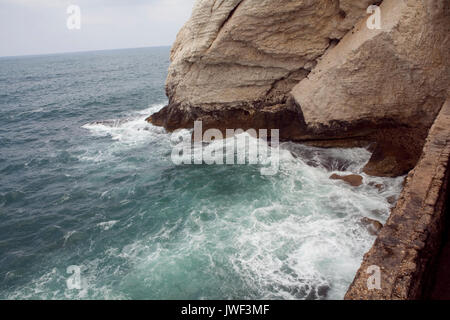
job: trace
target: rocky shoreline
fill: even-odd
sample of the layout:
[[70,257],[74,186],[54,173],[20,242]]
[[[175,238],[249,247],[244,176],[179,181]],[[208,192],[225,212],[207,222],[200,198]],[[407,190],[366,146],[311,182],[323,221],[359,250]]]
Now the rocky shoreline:
[[[450,159],[450,98],[445,104],[431,129],[419,163],[408,175],[405,186],[399,199],[388,220],[382,229],[370,251],[365,256],[363,262],[345,298],[350,299],[417,299],[428,298],[436,280],[436,270],[439,266],[438,259],[444,243],[444,233],[447,229],[448,219],[446,215],[449,205],[448,199],[449,195]],[[380,267],[381,289],[368,290],[367,282],[371,274],[366,271],[371,265]]]
[[[364,260],[362,268],[368,263],[383,265],[385,283],[381,293],[368,292],[364,289],[366,277],[361,269],[347,295],[348,299],[382,298],[387,299],[412,299],[421,297],[425,286],[427,271],[434,262],[431,256],[421,256],[424,248],[437,255],[443,226],[442,212],[443,200],[431,199],[427,191],[445,195],[446,178],[436,176],[436,170],[447,172],[444,156],[450,133],[440,127],[450,127],[447,116],[450,93],[450,2],[445,0],[386,0],[382,1],[360,0],[275,1],[243,0],[205,0],[196,2],[191,18],[180,32],[171,52],[171,64],[165,88],[170,104],[146,120],[171,131],[181,128],[192,128],[195,120],[203,120],[203,129],[280,129],[280,140],[294,141],[321,147],[368,147],[373,155],[363,171],[368,175],[392,177],[409,174],[405,189],[386,226],[382,228],[375,244]],[[369,29],[367,9],[371,5],[379,5],[379,27]],[[415,250],[416,258],[405,258],[405,252]],[[415,229],[420,220],[425,229],[421,234]],[[424,216],[434,220],[423,225]],[[391,248],[387,243],[402,243]],[[427,180],[429,189],[423,189]],[[412,250],[415,245],[424,247]]]

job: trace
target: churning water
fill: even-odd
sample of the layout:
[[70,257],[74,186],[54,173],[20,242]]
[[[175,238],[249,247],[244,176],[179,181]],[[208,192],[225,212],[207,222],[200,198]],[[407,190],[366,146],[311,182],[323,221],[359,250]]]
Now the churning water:
[[[385,221],[391,208],[386,198],[400,193],[402,179],[386,179],[364,176],[366,185],[356,188],[328,179],[332,172],[346,171],[359,173],[371,155],[365,149],[323,150],[292,143],[282,143],[280,171],[275,176],[262,176],[258,165],[174,165],[171,160],[170,134],[145,122],[145,118],[165,104],[164,83],[169,63],[169,47],[0,59],[0,299],[40,298],[47,299],[283,299],[342,299],[365,253],[375,240],[361,223],[362,216]],[[81,288],[69,288],[67,267],[80,266]],[[385,183],[386,189],[381,193],[367,182]]]

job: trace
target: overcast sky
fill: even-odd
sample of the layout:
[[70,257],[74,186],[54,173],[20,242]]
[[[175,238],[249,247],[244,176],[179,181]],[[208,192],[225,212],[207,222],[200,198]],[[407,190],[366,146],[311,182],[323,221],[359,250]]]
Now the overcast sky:
[[[195,0],[0,0],[0,56],[8,56],[51,53],[139,47],[168,45],[172,44],[178,31],[189,17]],[[81,10],[81,30],[69,30],[66,23],[69,16],[66,11],[69,5],[78,5]]]

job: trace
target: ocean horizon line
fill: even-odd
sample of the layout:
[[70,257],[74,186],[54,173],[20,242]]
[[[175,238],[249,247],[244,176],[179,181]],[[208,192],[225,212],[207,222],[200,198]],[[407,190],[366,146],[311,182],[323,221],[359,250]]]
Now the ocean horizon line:
[[46,53],[26,54],[12,55],[8,55],[4,56],[0,55],[0,59],[19,58],[27,58],[31,57],[50,56],[58,55],[75,54],[90,53],[99,52],[106,52],[111,51],[130,50],[143,49],[158,48],[164,48],[171,47],[171,45],[156,45],[154,46],[131,47],[120,48],[106,49],[83,50],[75,51],[68,51],[56,52]]

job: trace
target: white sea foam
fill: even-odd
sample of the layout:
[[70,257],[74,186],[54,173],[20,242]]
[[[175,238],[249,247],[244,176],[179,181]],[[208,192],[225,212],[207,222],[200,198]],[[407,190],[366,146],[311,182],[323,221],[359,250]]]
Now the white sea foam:
[[[304,159],[294,156],[285,144],[281,151],[281,177],[269,177],[273,199],[267,204],[249,201],[242,203],[214,203],[214,198],[207,204],[201,204],[191,212],[181,232],[176,239],[172,239],[176,230],[183,226],[181,221],[170,228],[163,228],[160,232],[125,247],[119,255],[134,265],[136,277],[144,279],[147,286],[159,286],[163,295],[165,284],[160,283],[162,277],[186,271],[182,265],[192,263],[193,257],[203,257],[211,273],[220,273],[216,256],[223,255],[234,272],[253,294],[250,298],[277,299],[319,299],[324,298],[341,299],[353,278],[365,252],[369,249],[375,238],[360,223],[362,217],[375,218],[383,222],[387,219],[391,205],[386,200],[386,196],[399,194],[403,178],[376,178],[363,175],[366,184],[370,182],[383,183],[386,189],[381,193],[375,188],[367,185],[357,188],[328,179],[332,172],[320,165],[315,167],[307,165]],[[361,174],[361,169],[371,156],[364,148],[342,150],[334,149],[325,150],[328,156],[346,160],[347,174],[351,172]],[[221,148],[231,142],[226,140],[221,142],[215,141],[208,148]],[[158,244],[162,240],[171,240],[171,247],[163,247]],[[224,288],[223,298],[235,298]],[[261,144],[256,138],[249,143]],[[195,279],[202,275],[188,274]],[[182,298],[174,293],[175,298]]]
[[118,221],[119,220],[112,220],[110,221],[99,223],[96,225],[101,228],[105,231],[106,231],[112,228]]
[[86,148],[84,154],[79,156],[80,161],[99,162],[103,162],[111,160],[116,152],[132,148],[155,141],[169,143],[167,134],[163,128],[154,126],[147,122],[146,118],[163,107],[163,104],[156,104],[148,108],[131,113],[128,117],[117,119],[97,121],[85,124],[82,128],[89,130],[92,135],[100,137],[109,137],[116,143],[109,145],[103,149],[93,148]]
[[[168,220],[163,227],[121,247],[112,247],[96,260],[84,261],[89,297],[102,297],[123,298],[128,288],[138,291],[148,289],[152,298],[164,297],[169,298],[203,297],[212,298],[303,299],[341,299],[352,280],[364,255],[375,239],[361,223],[361,218],[368,217],[385,222],[392,206],[386,198],[400,194],[403,178],[381,178],[368,176],[361,172],[371,155],[365,148],[343,149],[320,149],[292,143],[282,143],[280,153],[280,170],[278,175],[258,180],[263,186],[255,186],[243,180],[236,188],[256,188],[267,197],[249,198],[205,198],[197,195],[195,201],[178,220],[169,224],[169,215],[176,210],[183,211],[183,203],[173,205],[167,210]],[[148,141],[164,141],[162,155],[170,157],[169,137],[162,128],[157,128],[146,122],[145,118],[162,106],[154,106],[149,109],[136,112],[124,120],[89,124],[82,126],[97,136],[109,136],[113,141],[108,150],[101,150],[87,155],[104,162],[111,158],[114,151]],[[107,262],[118,258],[131,270],[120,275],[120,291],[98,281],[97,276],[104,274],[116,275],[118,269],[111,270]],[[353,173],[362,174],[364,186],[354,188],[342,182],[328,179],[332,173],[348,174]],[[215,141],[205,146],[209,152],[229,147],[234,141],[230,138],[223,141]],[[38,279],[32,288],[39,291],[48,284],[51,273]],[[111,230],[118,220],[110,220],[96,225],[103,230]],[[265,142],[249,137],[249,143],[259,147],[266,147]],[[368,183],[385,185],[382,192]],[[121,205],[129,204],[129,200],[122,199]],[[66,297],[73,297],[73,292],[65,292]],[[245,296],[238,288],[246,288]],[[190,131],[186,130],[181,133],[190,136]],[[250,152],[255,152],[256,148],[249,148]],[[61,280],[67,276],[60,273]]]
[[[285,156],[282,162],[282,169],[285,174],[283,184],[278,191],[283,194],[280,201],[265,207],[255,208],[250,213],[251,222],[238,227],[236,242],[239,247],[238,253],[233,257],[233,264],[237,272],[244,274],[250,285],[260,292],[263,298],[281,298],[285,299],[308,298],[326,298],[317,293],[327,292],[326,297],[338,299],[342,298],[360,263],[363,255],[370,247],[374,239],[360,224],[361,217],[368,216],[384,222],[388,216],[390,206],[384,196],[391,193],[396,194],[400,192],[402,179],[372,178],[365,176],[365,180],[374,180],[386,184],[386,192],[380,195],[374,187],[353,188],[345,184],[333,182],[329,179],[330,173],[323,168],[307,166],[301,159],[295,159]],[[365,149],[339,150],[327,150],[349,159],[357,159],[350,167],[358,173],[370,156]],[[378,210],[377,217],[374,216],[373,210]],[[298,184],[303,184],[303,188],[298,188]]]
[[[64,299],[78,300],[81,299],[106,299],[110,300],[127,299],[127,296],[119,292],[112,290],[112,288],[106,284],[102,284],[99,279],[102,274],[111,270],[106,270],[101,265],[102,261],[99,259],[88,261],[82,266],[81,290],[69,289],[65,283],[70,275],[65,270],[61,270],[57,268],[52,268],[40,276],[34,279],[29,283],[17,290],[8,294],[6,299],[13,300],[21,300],[34,299],[38,298],[43,300]],[[111,271],[108,275],[112,275]],[[48,288],[54,288],[51,290]]]
[[152,137],[156,134],[160,134],[164,132],[163,129],[154,126],[150,124],[145,120],[148,116],[162,108],[163,105],[160,104],[154,105],[146,109],[135,112],[130,115],[130,117],[122,119],[117,119],[98,121],[83,125],[82,127],[91,131],[94,135],[101,136],[111,136],[112,139],[128,144],[136,144],[145,141]]

